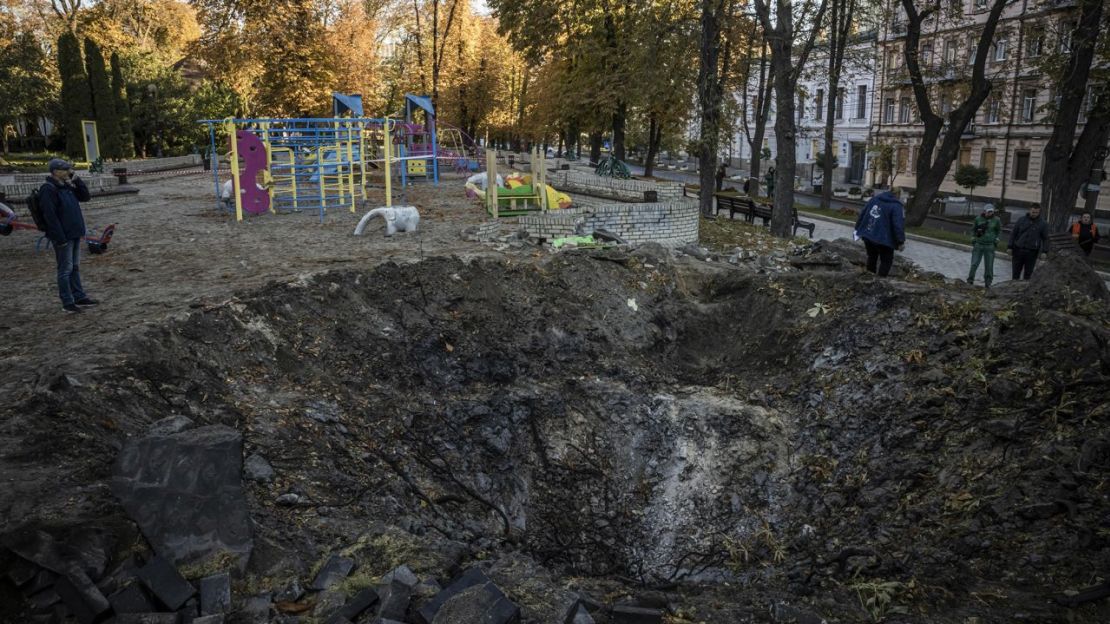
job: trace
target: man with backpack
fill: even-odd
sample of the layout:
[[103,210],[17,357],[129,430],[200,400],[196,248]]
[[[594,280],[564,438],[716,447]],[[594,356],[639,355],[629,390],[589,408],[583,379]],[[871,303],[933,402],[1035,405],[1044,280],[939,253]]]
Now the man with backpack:
[[1080,220],[1073,224],[1071,228],[1072,237],[1076,240],[1080,248],[1086,256],[1090,256],[1093,250],[1094,245],[1100,240],[1100,234],[1097,225],[1092,222],[1091,212],[1084,212],[1081,216]]
[[90,194],[85,182],[73,176],[72,165],[64,160],[56,158],[48,162],[49,174],[39,190],[37,198],[30,207],[36,223],[51,242],[56,255],[58,289],[65,313],[80,313],[82,307],[97,305],[97,301],[88,297],[84,291],[80,280],[79,261],[82,240],[87,231],[79,202],[91,200]]
[[994,274],[993,267],[997,240],[1001,232],[1001,221],[995,214],[995,209],[993,205],[988,203],[982,214],[976,217],[972,227],[972,254],[970,271],[967,280],[967,284],[974,284],[975,276],[981,261],[984,263],[984,282],[987,289],[991,286]]
[[1019,219],[1012,230],[1009,238],[1008,247],[1012,255],[1012,280],[1022,279],[1027,280],[1032,276],[1039,254],[1048,252],[1048,228],[1044,220],[1040,218],[1041,208],[1039,204],[1033,204],[1030,208],[1028,214]]

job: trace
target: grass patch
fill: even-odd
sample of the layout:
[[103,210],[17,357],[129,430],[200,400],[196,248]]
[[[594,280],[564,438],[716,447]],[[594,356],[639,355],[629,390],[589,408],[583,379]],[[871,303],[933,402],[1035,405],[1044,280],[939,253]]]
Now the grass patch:
[[790,251],[794,242],[790,239],[782,239],[774,236],[765,228],[759,225],[751,224],[739,219],[729,219],[725,218],[707,219],[702,217],[699,230],[699,243],[714,252],[731,252],[738,247],[747,250],[753,250],[763,255],[775,250]]
[[[57,154],[40,152],[14,152],[7,155],[0,155],[0,172],[19,173],[46,173],[49,160],[56,157],[64,157]],[[87,168],[88,163],[74,162],[76,168]]]

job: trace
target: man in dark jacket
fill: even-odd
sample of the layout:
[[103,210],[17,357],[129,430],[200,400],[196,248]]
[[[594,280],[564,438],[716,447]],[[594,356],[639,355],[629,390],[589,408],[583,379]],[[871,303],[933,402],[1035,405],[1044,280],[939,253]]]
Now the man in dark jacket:
[[981,215],[976,217],[972,227],[972,259],[967,284],[973,284],[980,262],[984,262],[984,284],[989,288],[993,280],[993,268],[996,244],[1001,232],[1001,221],[995,214],[995,209],[993,205],[988,203]]
[[65,313],[81,313],[81,307],[96,305],[98,302],[88,297],[81,286],[79,267],[80,248],[86,229],[79,201],[90,201],[89,190],[83,181],[73,176],[72,165],[61,159],[51,159],[48,164],[50,172],[39,191],[39,202],[46,225],[46,237],[51,241],[56,255],[58,289]]
[[905,242],[904,219],[904,207],[897,195],[890,191],[886,191],[872,198],[861,211],[855,227],[856,236],[863,239],[867,250],[867,271],[878,274],[883,277],[887,276],[891,268],[895,249],[902,250]]
[[1010,234],[1008,246],[1012,256],[1012,280],[1024,279],[1028,280],[1033,273],[1039,254],[1048,252],[1048,226],[1040,217],[1040,204],[1033,204],[1027,214],[1019,219]]

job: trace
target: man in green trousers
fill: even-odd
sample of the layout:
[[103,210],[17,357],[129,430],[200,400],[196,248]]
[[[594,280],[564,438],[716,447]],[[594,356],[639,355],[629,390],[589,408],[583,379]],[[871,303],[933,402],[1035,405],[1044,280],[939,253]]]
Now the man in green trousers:
[[974,284],[976,274],[981,261],[984,263],[984,278],[985,286],[989,288],[993,280],[994,274],[993,268],[995,255],[996,243],[1001,232],[1001,221],[995,214],[995,207],[991,204],[986,204],[983,213],[976,217],[971,230],[972,242],[972,253],[971,264],[967,284]]

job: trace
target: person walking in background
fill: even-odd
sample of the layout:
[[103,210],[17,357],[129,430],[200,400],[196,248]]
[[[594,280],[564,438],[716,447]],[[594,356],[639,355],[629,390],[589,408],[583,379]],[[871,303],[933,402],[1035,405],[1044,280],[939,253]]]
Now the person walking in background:
[[772,198],[774,197],[775,179],[775,169],[773,166],[769,168],[767,173],[765,177],[766,184],[768,191],[767,196]]
[[995,214],[995,209],[993,205],[988,203],[985,207],[983,213],[975,218],[972,228],[972,254],[970,271],[967,280],[967,284],[974,284],[976,274],[981,261],[984,265],[984,285],[989,288],[993,281],[994,272],[993,272],[996,244],[1001,232],[1001,221]]
[[79,202],[91,200],[89,191],[84,181],[74,176],[71,163],[55,158],[48,162],[49,174],[39,190],[39,205],[46,224],[46,237],[51,241],[56,255],[58,289],[65,313],[81,313],[81,307],[96,305],[97,301],[88,297],[83,289],[80,277],[79,262],[82,239],[87,232]]
[[1011,251],[1012,259],[1012,280],[1023,279],[1027,280],[1032,276],[1039,254],[1048,252],[1048,226],[1040,216],[1041,209],[1039,204],[1033,204],[1030,208],[1028,213],[1019,219],[1011,232],[1007,247]]
[[904,220],[904,206],[893,189],[872,197],[860,213],[855,226],[855,237],[863,239],[867,252],[866,270],[881,277],[887,276],[892,266],[894,250],[903,250],[905,241]]
[[715,181],[716,191],[719,192],[722,190],[724,180],[727,174],[727,168],[726,164],[722,163],[719,166],[715,175]]
[[1085,211],[1081,216],[1080,220],[1072,225],[1071,230],[1072,237],[1076,240],[1079,246],[1085,255],[1090,256],[1094,246],[1100,240],[1100,234],[1098,230],[1097,225],[1093,223],[1091,213]]

